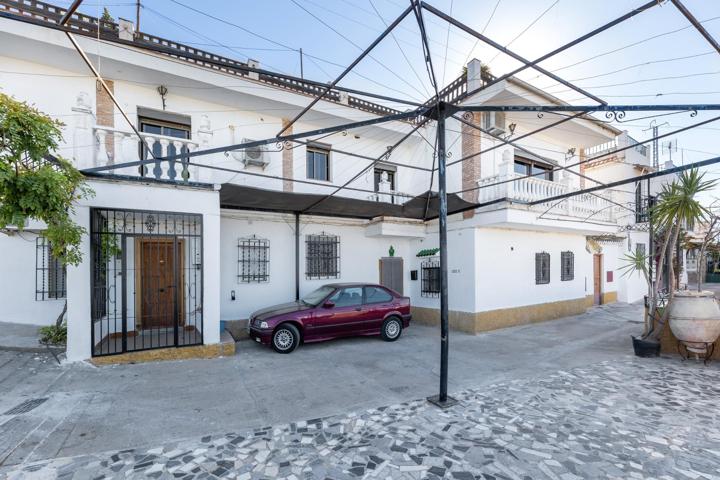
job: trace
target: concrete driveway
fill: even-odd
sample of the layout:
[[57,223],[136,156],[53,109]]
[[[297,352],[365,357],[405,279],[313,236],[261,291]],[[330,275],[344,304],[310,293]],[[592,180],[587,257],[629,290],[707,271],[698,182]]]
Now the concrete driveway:
[[[386,343],[376,338],[353,338],[303,346],[290,355],[281,355],[250,341],[239,342],[235,357],[106,367],[97,368],[84,364],[57,366],[49,355],[17,352],[0,352],[0,467],[36,460],[155,445],[174,440],[350,412],[417,399],[438,392],[439,330],[413,324],[396,343]],[[450,392],[506,381],[547,375],[553,372],[632,355],[629,336],[640,331],[641,306],[616,305],[593,308],[584,315],[528,326],[518,327],[474,336],[455,332],[451,333]],[[35,399],[43,403],[23,414],[2,414],[23,402]]]

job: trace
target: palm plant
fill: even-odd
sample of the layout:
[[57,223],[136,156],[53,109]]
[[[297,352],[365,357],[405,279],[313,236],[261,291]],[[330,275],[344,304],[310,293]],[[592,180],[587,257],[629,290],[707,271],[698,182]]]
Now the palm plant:
[[[683,225],[694,224],[705,219],[710,211],[695,198],[698,194],[712,189],[717,185],[715,180],[704,180],[704,173],[700,173],[696,168],[681,173],[678,179],[669,184],[664,186],[658,197],[658,201],[651,211],[653,224],[662,232],[660,255],[658,263],[659,267],[665,264],[667,253],[675,251]],[[652,292],[650,300],[650,319],[658,320],[647,335],[655,340],[659,339],[667,320],[668,308],[663,310],[662,315],[658,315],[659,287],[662,283],[663,269],[658,267],[656,279],[652,286]],[[668,269],[669,291],[668,304],[672,302],[676,288],[673,262],[668,262]]]

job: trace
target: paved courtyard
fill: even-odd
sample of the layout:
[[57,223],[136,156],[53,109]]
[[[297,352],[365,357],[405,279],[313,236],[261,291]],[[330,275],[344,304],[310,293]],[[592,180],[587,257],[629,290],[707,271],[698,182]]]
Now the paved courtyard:
[[679,479],[720,478],[720,415],[716,406],[720,390],[720,369],[695,363],[682,364],[676,359],[610,361],[555,373],[541,378],[506,382],[486,388],[465,390],[457,395],[460,404],[444,412],[420,400],[348,414],[217,435],[171,443],[150,449],[131,449],[37,463],[6,472],[9,478],[141,478],[342,479],[371,478],[534,479],[635,478]]
[[[374,339],[358,338],[305,346],[291,355],[280,355],[250,342],[238,343],[239,353],[232,358],[96,368],[85,365],[57,366],[49,355],[0,351],[0,474],[13,478],[446,478],[548,479],[599,478],[720,478],[720,420],[716,406],[720,391],[720,364],[681,363],[678,358],[640,359],[631,356],[629,334],[639,331],[637,306],[615,306],[592,309],[586,315],[475,336],[458,334],[452,336],[450,389],[462,403],[443,413],[420,399],[437,391],[437,329],[414,326],[392,345]],[[24,409],[11,410],[29,400],[37,400]]]

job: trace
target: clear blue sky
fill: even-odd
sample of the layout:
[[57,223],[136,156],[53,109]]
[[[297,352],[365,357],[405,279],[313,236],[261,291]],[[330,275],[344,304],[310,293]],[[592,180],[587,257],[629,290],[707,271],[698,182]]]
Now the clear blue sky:
[[[299,52],[285,48],[304,50],[304,77],[322,81],[331,80],[409,4],[402,0],[286,0],[244,1],[143,0],[141,14],[141,30],[244,60],[254,57],[266,68],[300,76]],[[720,57],[669,2],[653,8],[543,63],[543,67],[613,103],[720,103]],[[646,2],[638,0],[428,0],[432,4],[525,57],[533,59]],[[424,64],[417,26],[412,13],[397,29],[394,38],[388,38],[341,84],[351,87],[414,100],[425,100],[432,92]],[[469,58],[480,58],[498,76],[520,64],[469,37],[426,12],[431,52],[440,84],[447,84],[458,76]],[[675,137],[681,150],[672,155],[677,164],[720,155],[720,122]],[[683,0],[716,38],[720,39],[720,2],[715,0]],[[134,1],[88,0],[81,10],[95,16],[106,6],[114,17],[135,18]],[[572,103],[592,103],[530,69],[518,76]],[[662,133],[720,114],[712,111],[692,118],[686,112],[658,118]],[[638,139],[647,138],[650,120],[629,114],[625,123],[616,125]],[[711,169],[711,176],[720,177],[720,167]],[[182,4],[218,18],[214,19],[187,8]]]

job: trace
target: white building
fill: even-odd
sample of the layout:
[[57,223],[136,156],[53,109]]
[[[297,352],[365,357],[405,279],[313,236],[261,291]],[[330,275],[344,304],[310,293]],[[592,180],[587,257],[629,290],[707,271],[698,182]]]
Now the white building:
[[[76,206],[75,220],[90,232],[83,240],[84,263],[65,272],[48,257],[40,224],[0,237],[0,304],[4,305],[1,321],[50,324],[68,301],[68,359],[75,360],[160,347],[219,343],[222,321],[242,320],[259,307],[290,301],[329,281],[379,281],[391,247],[401,262],[398,278],[384,280],[411,298],[415,321],[438,323],[437,222],[423,215],[424,196],[404,203],[430,189],[433,127],[422,127],[336,196],[357,200],[349,203],[327,200],[307,210],[320,198],[348,181],[412,129],[412,122],[390,122],[326,136],[307,142],[194,157],[189,161],[163,162],[121,168],[87,177],[95,195]],[[475,332],[580,313],[594,303],[640,300],[646,288],[641,277],[622,278],[617,265],[624,252],[647,244],[647,234],[636,220],[634,188],[578,196],[550,205],[528,203],[572,190],[641,173],[651,168],[644,146],[564,169],[633,139],[610,126],[581,117],[519,141],[521,148],[506,143],[555,120],[551,114],[476,114],[468,119],[495,134],[495,138],[452,119],[448,121],[448,189],[472,204],[487,204],[451,216],[448,231],[450,327]],[[80,42],[111,87],[120,104],[158,157],[272,137],[318,93],[318,86],[277,75],[248,73],[239,62],[142,33],[134,34],[132,25],[105,25],[101,30],[92,16],[76,15],[72,22]],[[0,0],[0,11],[14,16],[0,18],[0,89],[65,122],[64,141],[57,154],[73,160],[79,169],[136,161],[149,156],[64,34],[52,25],[61,10],[37,1]],[[392,114],[392,109],[344,91],[334,90],[291,128],[299,132]],[[559,100],[519,80],[506,80],[464,101],[469,104],[556,104]],[[477,59],[468,64],[469,74],[452,83],[444,93],[448,100],[480,85]],[[543,176],[500,182],[544,171]],[[452,163],[471,154],[479,154],[463,162]]]

